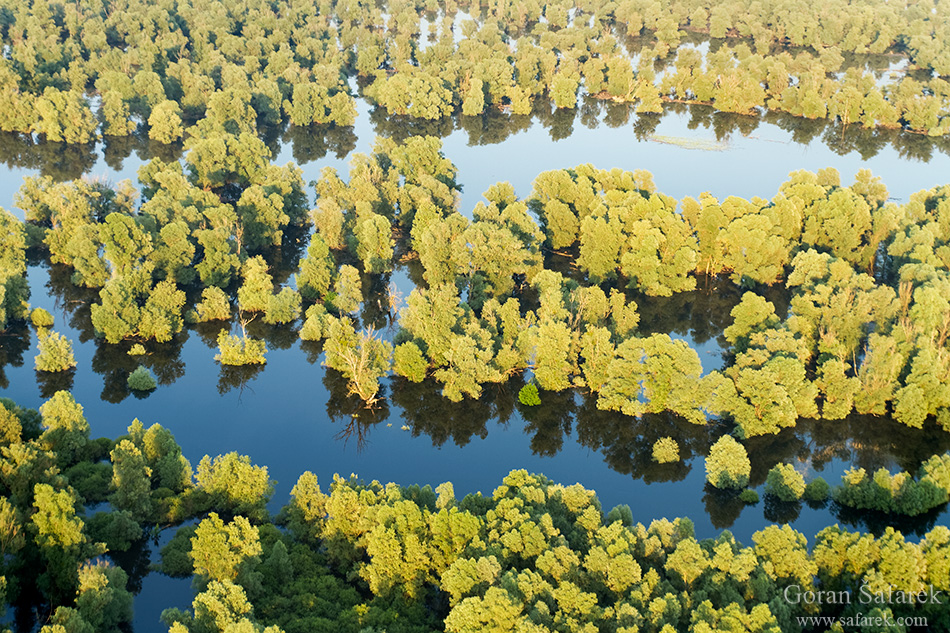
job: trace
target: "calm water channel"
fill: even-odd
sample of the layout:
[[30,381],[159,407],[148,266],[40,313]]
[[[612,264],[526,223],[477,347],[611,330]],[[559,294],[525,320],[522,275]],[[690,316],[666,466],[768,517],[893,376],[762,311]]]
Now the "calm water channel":
[[[66,303],[51,290],[57,276],[43,264],[29,268],[34,304],[56,315],[56,329],[73,340],[78,367],[71,386],[97,436],[120,436],[134,418],[170,428],[194,466],[203,455],[236,451],[267,467],[278,484],[272,509],[284,504],[299,474],[311,469],[326,487],[334,473],[401,483],[437,484],[451,479],[459,496],[479,490],[489,495],[511,469],[524,468],[565,484],[578,482],[597,491],[605,509],[624,502],[633,508],[635,520],[645,523],[661,517],[690,516],[701,538],[728,527],[744,542],[770,521],[789,522],[808,536],[835,522],[877,529],[866,517],[840,515],[831,508],[746,506],[705,493],[702,456],[708,451],[708,431],[658,415],[638,420],[600,411],[580,394],[547,394],[543,405],[522,414],[516,401],[519,384],[487,390],[482,400],[453,404],[441,398],[437,384],[386,381],[387,405],[371,419],[353,416],[341,376],[320,366],[319,350],[303,346],[293,332],[268,331],[268,363],[261,371],[224,371],[215,361],[213,335],[190,329],[145,360],[159,377],[161,386],[144,400],[130,396],[125,388],[125,373],[139,362],[88,337],[87,329],[74,327],[89,313]],[[848,184],[859,169],[868,168],[883,179],[895,201],[950,180],[949,143],[889,132],[841,131],[837,127],[787,118],[733,117],[697,107],[641,117],[624,108],[590,100],[575,112],[545,112],[513,120],[501,116],[423,125],[385,120],[360,101],[356,127],[348,131],[296,130],[270,139],[279,163],[298,162],[307,181],[318,179],[321,168],[332,165],[345,174],[351,152],[370,152],[375,135],[435,134],[443,137],[443,151],[455,163],[463,187],[462,211],[468,213],[491,183],[508,180],[522,197],[529,195],[533,178],[541,171],[590,163],[602,168],[648,169],[660,191],[678,198],[707,191],[714,195],[771,198],[792,170],[835,167]],[[856,417],[827,424],[802,423],[794,430],[748,442],[755,485],[761,486],[769,468],[779,461],[791,462],[804,473],[836,483],[849,467],[912,469],[932,454],[950,448],[950,436],[932,428],[917,432],[886,421]],[[10,208],[23,176],[44,172],[57,178],[102,177],[114,181],[131,178],[153,150],[172,158],[176,153],[133,140],[82,149],[36,144],[0,137],[0,155],[8,165],[0,180],[0,205]],[[699,290],[663,300],[640,301],[643,330],[669,332],[696,347],[706,371],[721,366],[722,331],[740,294],[732,285],[701,282]],[[135,632],[164,631],[157,616],[165,607],[191,605],[190,583],[147,573],[148,547],[120,560],[141,589],[136,601]],[[7,336],[0,343],[0,395],[37,408],[57,384],[39,382],[32,363],[37,340]],[[667,435],[679,439],[685,461],[660,467],[649,458],[653,441]],[[945,510],[900,527],[917,534],[948,518]],[[391,279],[406,295],[412,287],[405,272],[397,269]]]

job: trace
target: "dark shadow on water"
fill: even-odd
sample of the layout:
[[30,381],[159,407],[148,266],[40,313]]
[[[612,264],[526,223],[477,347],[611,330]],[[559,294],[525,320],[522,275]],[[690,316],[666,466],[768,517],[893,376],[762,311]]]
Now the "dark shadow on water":
[[915,474],[923,461],[934,455],[950,451],[950,435],[932,419],[928,419],[922,429],[914,429],[888,418],[854,414],[842,420],[834,421],[800,421],[797,430],[802,436],[808,438],[807,452],[816,471],[821,470],[825,464],[835,459],[845,462],[854,468],[863,468],[871,473],[883,467],[893,472],[904,470]]
[[889,526],[905,535],[923,536],[937,525],[937,521],[946,508],[946,504],[922,514],[913,517],[867,510],[858,510],[832,502],[831,510],[837,520],[844,524],[866,531],[879,538]]
[[[185,376],[186,367],[181,355],[184,345],[188,339],[188,331],[184,330],[167,343],[156,343],[152,341],[123,341],[117,344],[110,344],[102,340],[97,340],[92,362],[92,368],[94,372],[103,376],[103,391],[100,398],[116,404],[134,393],[128,388],[127,380],[130,374],[139,366],[147,367],[155,377],[158,385],[170,385]],[[134,344],[144,346],[145,354],[135,355],[129,354]],[[136,397],[146,397],[149,392],[135,393]]]
[[[533,406],[526,406],[519,403],[518,408],[525,422],[524,433],[531,436],[530,446],[535,455],[550,457],[556,455],[563,447],[565,437],[570,435],[577,408],[573,390],[554,392],[540,390],[541,405]],[[520,385],[512,384],[511,389],[520,390]]]
[[375,107],[370,111],[369,118],[372,128],[377,136],[384,136],[401,142],[412,136],[433,136],[441,138],[447,137],[455,128],[453,117],[447,116],[437,120],[415,119],[407,116],[391,115],[382,107]]
[[306,359],[309,364],[315,365],[322,361],[323,345],[322,341],[305,341],[301,340],[300,345],[302,350],[306,356]]
[[150,565],[152,540],[148,538],[142,538],[132,543],[129,549],[124,552],[109,552],[108,556],[114,564],[122,568],[128,576],[127,588],[134,596],[141,592],[143,579],[151,572]]
[[[682,481],[692,469],[690,462],[694,457],[703,456],[708,452],[709,436],[706,427],[692,424],[680,417],[670,413],[646,414],[638,419],[616,412],[597,409],[595,396],[585,396],[577,412],[577,435],[580,444],[603,454],[606,463],[615,471],[649,483]],[[662,437],[673,437],[678,444],[680,461],[667,464],[659,464],[653,460],[653,445]]]
[[353,126],[315,125],[304,127],[289,125],[282,135],[282,142],[291,144],[293,159],[300,166],[324,158],[329,154],[338,159],[344,159],[356,148],[357,138]]
[[732,527],[746,506],[739,498],[739,490],[720,490],[708,484],[704,488],[703,502],[712,524],[715,528],[720,530]]
[[745,440],[744,445],[748,453],[751,465],[750,480],[750,487],[756,487],[764,483],[768,473],[774,466],[780,463],[795,463],[808,458],[809,454],[806,448],[806,442],[801,436],[801,431],[796,433],[796,429],[786,429],[777,434],[758,436]]
[[377,396],[378,400],[372,406],[368,406],[358,397],[349,392],[348,379],[340,372],[327,366],[322,381],[329,394],[326,406],[326,412],[331,422],[343,425],[336,438],[346,443],[355,438],[358,450],[369,440],[371,428],[389,419],[390,411],[386,386],[381,384]]
[[90,306],[99,300],[99,290],[86,288],[73,285],[71,281],[72,269],[64,265],[55,264],[43,265],[47,267],[48,279],[45,285],[48,295],[54,298],[57,309],[62,311],[66,314],[70,327],[78,332],[79,342],[83,343],[93,340],[95,336],[90,314]]
[[35,374],[41,397],[45,400],[51,397],[58,391],[72,391],[76,370],[74,368],[66,371],[52,372],[36,371]]
[[[260,315],[259,315],[246,325],[246,333],[249,338],[260,339],[265,341],[268,350],[284,350],[292,348],[299,340],[299,332],[294,323],[283,325],[276,325],[264,323]],[[216,341],[214,346],[217,347]]]
[[5,372],[5,367],[21,367],[24,363],[24,355],[31,345],[31,338],[29,329],[25,323],[13,323],[8,326],[7,330],[0,332],[0,388],[5,389],[9,387],[9,381]]
[[232,320],[216,320],[207,322],[195,324],[189,326],[190,330],[194,332],[206,347],[212,350],[217,350],[218,346],[217,339],[219,334],[222,330],[230,332],[232,325]]
[[266,364],[236,366],[221,365],[219,372],[219,376],[217,386],[218,393],[222,395],[226,394],[235,389],[242,393],[246,389],[253,390],[249,385],[265,368]]
[[802,501],[784,501],[771,494],[764,494],[764,516],[767,521],[778,524],[785,524],[794,522],[799,517],[802,507]]
[[458,128],[468,133],[468,146],[481,146],[501,143],[514,136],[529,129],[532,123],[532,117],[528,115],[517,115],[509,114],[493,108],[478,116],[458,116]]
[[96,162],[97,156],[95,143],[81,144],[71,144],[38,140],[29,135],[5,132],[0,132],[0,161],[11,169],[37,169],[41,175],[48,176],[57,181],[76,179],[92,169]]
[[149,139],[145,132],[142,130],[128,136],[104,136],[102,152],[104,161],[112,170],[119,171],[123,169],[124,161],[134,154],[139,161],[146,162],[155,158],[167,163],[180,160],[184,154],[184,147],[182,142],[169,144],[161,143]]
[[413,436],[427,435],[431,438],[433,446],[441,446],[451,439],[456,446],[465,446],[475,437],[483,439],[488,435],[487,423],[494,418],[500,422],[506,422],[511,414],[514,401],[509,397],[499,399],[499,390],[487,385],[478,401],[468,399],[458,403],[453,402],[441,395],[442,385],[430,377],[417,384],[400,377],[392,377],[391,382],[392,402],[401,409],[399,413],[405,424],[410,427]]

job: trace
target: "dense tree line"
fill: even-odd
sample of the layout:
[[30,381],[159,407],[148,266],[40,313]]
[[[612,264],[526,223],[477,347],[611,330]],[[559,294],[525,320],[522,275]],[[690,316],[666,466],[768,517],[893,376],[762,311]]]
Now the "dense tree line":
[[[25,252],[27,244],[47,250],[50,261],[70,271],[73,285],[91,290],[89,317],[96,336],[110,344],[172,341],[187,323],[207,324],[223,365],[263,364],[267,347],[253,333],[298,322],[301,339],[324,343],[325,364],[343,373],[353,394],[376,403],[380,379],[392,370],[412,383],[434,376],[449,399],[478,398],[485,386],[528,373],[544,394],[578,387],[596,395],[597,407],[635,416],[668,411],[701,425],[710,413],[733,419],[743,437],[774,433],[802,418],[840,419],[852,413],[886,415],[917,429],[930,417],[948,429],[948,324],[947,187],[918,192],[903,206],[889,202],[886,186],[864,169],[845,187],[836,171],[794,172],[771,200],[701,197],[677,200],[656,191],[648,171],[599,170],[589,165],[539,174],[530,197],[521,201],[507,182],[492,186],[468,217],[459,212],[455,169],[433,137],[413,137],[401,144],[380,138],[370,155],[355,156],[348,182],[328,168],[315,184],[317,203],[311,210],[298,169],[271,165],[263,143],[236,123],[231,114],[204,121],[206,136],[194,138],[183,165],[155,159],[141,170],[142,201],[127,181],[114,187],[86,180],[60,183],[29,177],[16,197],[27,218],[25,226],[7,215],[5,262],[8,314],[26,318]],[[665,332],[640,327],[641,309],[653,297],[672,297],[718,277],[746,290],[722,333],[730,348],[725,369],[705,373],[694,349]],[[416,286],[400,309],[398,296],[384,292],[373,307],[363,302],[366,284],[385,278],[399,260],[407,260]],[[775,305],[771,288],[784,286],[788,305]],[[376,332],[398,318],[399,329],[391,339]],[[317,229],[298,265],[309,223]],[[44,334],[46,347],[65,344]]]
[[[649,0],[537,3],[360,3],[324,1],[304,7],[285,3],[247,2],[124,3],[120,11],[98,1],[72,6],[4,1],[1,35],[6,48],[0,62],[0,130],[37,135],[54,142],[88,143],[100,136],[125,137],[139,128],[157,143],[174,143],[200,130],[200,120],[226,109],[254,128],[281,124],[350,126],[356,113],[350,80],[357,77],[361,93],[390,114],[437,120],[456,111],[471,117],[499,107],[514,114],[530,114],[534,100],[550,99],[557,108],[575,109],[580,91],[634,104],[640,112],[657,112],[665,100],[711,103],[720,111],[746,113],[765,108],[808,118],[824,118],[871,127],[898,127],[935,136],[950,132],[947,104],[950,56],[948,12],[941,3],[896,7],[885,2],[747,2],[713,3],[688,1],[663,4]],[[843,57],[899,53],[914,70],[896,81],[879,82],[877,76]],[[705,57],[693,43],[699,34],[714,43]]]
[[[105,438],[93,439],[82,408],[67,391],[56,392],[39,410],[23,409],[7,398],[0,401],[0,539],[4,555],[0,572],[0,591],[6,605],[14,607],[17,630],[32,630],[39,614],[43,633],[117,631],[132,618],[132,596],[127,588],[128,572],[109,561],[142,541],[154,526],[177,524],[192,517],[205,515],[212,507],[220,513],[238,514],[260,521],[268,516],[265,507],[273,488],[266,469],[251,465],[248,459],[233,453],[201,460],[195,473],[169,431],[156,424],[146,429],[137,420],[128,428],[129,434],[114,441]],[[108,510],[86,511],[109,501]]]
[[[947,610],[932,603],[858,603],[861,586],[869,593],[947,591],[950,532],[940,525],[915,544],[890,527],[877,537],[830,527],[817,534],[812,544],[790,527],[766,526],[745,547],[726,532],[713,539],[697,540],[689,519],[657,519],[645,527],[625,505],[605,513],[593,492],[520,471],[511,472],[491,495],[472,494],[457,500],[450,482],[433,489],[335,478],[326,494],[309,471],[298,479],[289,504],[274,518],[265,507],[274,489],[267,470],[234,453],[201,460],[194,470],[167,429],[134,421],[123,438],[93,440],[81,406],[66,392],[58,392],[37,411],[0,401],[0,536],[4,553],[0,585],[5,604],[14,606],[17,630],[117,632],[131,618],[130,571],[115,563],[156,526],[176,525],[193,517],[162,551],[161,570],[174,576],[192,576],[196,595],[192,610],[170,609],[162,616],[172,633],[243,631],[502,631],[525,630],[698,631],[743,630],[775,632],[804,630],[796,618],[801,615],[927,617],[931,627],[946,626]],[[817,604],[787,599],[789,586],[806,591],[850,591],[854,602]],[[109,510],[86,509],[109,500]]]
[[[796,616],[814,614],[854,615],[859,608],[890,617],[926,614],[938,626],[946,614],[940,606],[906,605],[810,605],[785,599],[787,587],[855,592],[863,583],[872,594],[885,590],[916,591],[930,583],[944,588],[948,540],[945,528],[934,529],[917,545],[891,529],[878,538],[829,528],[819,533],[810,549],[804,536],[787,527],[770,526],[752,536],[753,546],[744,547],[726,532],[716,539],[696,540],[688,519],[656,520],[645,528],[624,505],[605,514],[593,493],[577,485],[563,486],[524,471],[513,471],[490,496],[472,495],[457,500],[449,483],[436,489],[335,478],[328,495],[322,492],[314,475],[305,472],[293,490],[293,498],[277,520],[288,532],[277,532],[267,525],[250,529],[238,516],[228,525],[214,514],[163,550],[166,570],[181,574],[194,573],[207,588],[195,598],[194,612],[168,611],[164,616],[172,631],[219,630],[212,622],[240,621],[252,614],[261,630],[287,631],[360,630],[421,631],[609,630],[614,631],[800,631]],[[224,561],[209,569],[204,560]]]

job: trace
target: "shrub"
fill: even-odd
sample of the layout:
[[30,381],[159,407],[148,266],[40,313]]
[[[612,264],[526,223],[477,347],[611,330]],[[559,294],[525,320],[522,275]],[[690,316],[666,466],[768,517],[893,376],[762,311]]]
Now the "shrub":
[[212,459],[206,454],[199,463],[197,470],[197,487],[210,495],[214,501],[214,507],[238,514],[243,514],[254,520],[263,520],[269,516],[266,505],[274,491],[273,482],[269,479],[267,467],[252,466],[249,456],[243,456],[232,452]]
[[806,501],[814,503],[822,503],[828,500],[830,493],[830,486],[823,478],[819,477],[806,484],[803,497]]
[[529,383],[523,386],[519,392],[519,400],[522,405],[529,406],[537,406],[541,404],[541,401],[538,390],[536,385],[532,383]]
[[67,478],[70,484],[82,498],[86,504],[93,504],[102,502],[107,500],[110,493],[110,486],[112,474],[111,464],[100,462],[82,461],[65,470],[64,474]]
[[299,334],[301,339],[307,341],[318,341],[324,338],[328,314],[326,308],[321,304],[313,304],[306,312],[306,317]]
[[625,504],[614,506],[607,515],[606,524],[609,525],[619,520],[624,526],[633,526],[633,516],[631,508]]
[[183,526],[177,530],[172,538],[160,551],[161,560],[159,568],[161,572],[174,578],[188,578],[193,574],[194,564],[190,554],[192,547],[191,540],[194,536],[197,529],[196,525]]
[[716,488],[724,489],[729,488],[743,488],[748,484],[751,465],[744,447],[730,435],[724,435],[712,446],[709,455],[706,460],[707,481]]
[[[394,353],[394,364],[393,368],[395,373],[417,383],[424,380],[428,366],[428,363],[417,345],[412,340],[401,344],[396,347]],[[519,394],[519,400],[526,405],[522,395],[525,389],[524,387]],[[535,388],[535,396],[537,399],[537,391]]]
[[798,472],[794,468],[791,464],[778,464],[768,472],[765,486],[765,490],[767,494],[773,495],[782,501],[789,502],[797,501],[801,499],[806,487],[803,476]]
[[834,489],[832,495],[833,499],[840,504],[861,510],[873,510],[910,516],[916,516],[948,502],[950,498],[950,454],[933,456],[922,465],[920,479],[916,482],[907,471],[891,475],[884,467],[874,473],[873,477],[868,477],[864,469],[849,470],[842,476],[842,484]]
[[652,450],[652,455],[655,462],[663,464],[676,462],[680,460],[678,443],[672,437],[664,437],[654,442]]
[[54,324],[55,321],[53,316],[49,312],[42,308],[34,308],[30,314],[30,319],[32,323],[37,329],[44,328],[51,328]]
[[267,305],[263,321],[269,324],[286,324],[294,321],[301,315],[301,296],[294,290],[290,288],[283,288],[279,293],[270,296],[267,301]]
[[380,387],[379,380],[389,372],[392,364],[393,348],[391,343],[377,338],[372,326],[357,333],[348,319],[329,319],[327,330],[327,340],[325,344],[325,365],[337,370],[347,377],[349,394],[358,396],[367,404],[372,405],[378,400],[376,396]]
[[750,489],[744,489],[739,495],[739,500],[748,505],[753,505],[759,502],[759,497],[758,493],[754,490]]
[[219,352],[214,359],[225,365],[238,366],[252,364],[264,364],[266,360],[265,355],[267,351],[265,342],[261,340],[250,339],[245,336],[230,335],[227,331],[223,330],[219,333],[218,340]]
[[58,372],[68,370],[76,366],[72,345],[68,338],[56,332],[50,332],[45,335],[41,334],[38,344],[39,353],[35,358],[35,366],[38,371],[49,372]]
[[139,366],[130,374],[127,380],[128,387],[134,391],[149,391],[154,390],[157,386],[156,380],[150,371],[145,366]]
[[122,510],[111,512],[98,512],[87,521],[87,530],[91,538],[95,541],[105,543],[109,551],[127,551],[133,543],[142,537],[142,528],[130,512]]
[[195,307],[195,313],[194,318],[196,322],[205,322],[217,320],[226,320],[230,318],[231,314],[231,307],[229,299],[226,293],[221,289],[215,286],[205,288],[202,292],[202,296],[201,300]]

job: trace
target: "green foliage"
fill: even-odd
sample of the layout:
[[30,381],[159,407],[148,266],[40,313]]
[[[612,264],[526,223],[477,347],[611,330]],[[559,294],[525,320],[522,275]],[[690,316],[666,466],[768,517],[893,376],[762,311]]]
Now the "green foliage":
[[260,255],[246,260],[242,272],[243,282],[238,291],[238,302],[241,310],[251,312],[264,312],[268,306],[268,301],[273,292],[273,280],[267,269],[267,263]]
[[786,502],[793,502],[801,499],[806,489],[804,478],[791,464],[777,464],[768,473],[765,484],[765,492],[776,497],[780,500]]
[[394,350],[393,359],[393,370],[395,374],[405,377],[414,382],[421,382],[425,378],[428,367],[428,363],[419,347],[412,341],[407,341],[396,346]]
[[423,72],[412,72],[406,71],[398,73],[387,79],[378,79],[374,85],[373,99],[394,115],[407,115],[415,118],[436,119],[446,116],[452,112],[452,93],[446,89],[443,82],[439,79]]
[[653,444],[652,451],[652,457],[655,462],[662,464],[667,463],[671,463],[680,461],[679,446],[675,439],[668,437],[662,437]]
[[300,339],[307,341],[318,341],[322,339],[326,336],[326,326],[330,323],[329,316],[325,307],[321,304],[314,304],[307,309],[304,322],[300,330]]
[[285,518],[288,529],[300,540],[306,542],[315,542],[320,536],[325,525],[327,496],[321,491],[316,475],[308,471],[301,475],[291,492],[291,501],[282,511],[281,516]]
[[153,390],[157,387],[157,383],[154,377],[148,368],[140,365],[135,370],[130,373],[127,380],[127,384],[129,388],[135,391],[140,391],[144,392]]
[[197,529],[197,525],[186,525],[177,529],[173,537],[160,551],[161,559],[160,568],[161,572],[172,577],[182,578],[191,576],[194,572],[194,562],[191,556],[192,540]]
[[28,302],[30,291],[26,281],[26,232],[23,227],[23,223],[3,208],[0,208],[0,331],[6,330],[10,322],[25,319],[30,311]]
[[[539,175],[528,202],[519,200],[507,182],[491,186],[469,220],[459,213],[455,170],[433,137],[377,141],[370,156],[355,156],[348,183],[328,168],[315,185],[319,196],[313,218],[319,226],[296,279],[300,295],[289,288],[273,293],[285,273],[272,250],[290,227],[303,227],[305,200],[298,171],[267,164],[267,151],[238,132],[223,133],[217,126],[242,130],[251,124],[244,108],[255,93],[236,88],[214,102],[214,126],[198,125],[186,172],[178,163],[151,162],[141,173],[145,200],[137,215],[131,188],[79,181],[57,184],[48,179],[29,179],[18,196],[32,226],[43,232],[53,261],[74,267],[74,283],[102,288],[90,312],[96,332],[110,343],[139,338],[168,342],[182,329],[186,283],[203,293],[188,322],[229,319],[232,299],[224,289],[241,267],[238,305],[244,312],[260,312],[268,325],[296,322],[306,300],[318,302],[300,328],[303,340],[327,339],[331,323],[322,312],[353,315],[363,302],[363,279],[356,267],[343,263],[334,279],[331,250],[348,245],[371,273],[391,265],[393,239],[410,239],[429,287],[414,290],[401,312],[396,371],[415,381],[431,374],[451,400],[481,396],[485,383],[498,383],[531,368],[540,388],[555,392],[584,385],[596,395],[597,407],[637,416],[668,411],[702,424],[708,412],[734,420],[741,438],[774,433],[804,418],[842,419],[852,412],[893,415],[906,426],[921,426],[930,417],[950,427],[950,362],[942,352],[946,306],[939,218],[940,191],[922,193],[906,206],[888,205],[882,185],[863,171],[850,188],[832,171],[793,173],[773,201],[711,198],[684,199],[679,214],[675,200],[656,192],[650,173],[598,170],[588,165]],[[704,376],[695,351],[659,332],[637,337],[641,309],[617,287],[602,288],[590,282],[632,285],[645,294],[666,295],[691,289],[697,272],[730,276],[741,285],[774,283],[785,274],[792,294],[787,318],[780,319],[773,304],[757,293],[745,293],[723,335],[731,346],[727,367]],[[860,251],[894,241],[897,289],[853,268],[865,256],[839,253],[819,237],[802,242],[806,224],[820,234],[818,215],[837,188],[870,210],[872,228],[862,233]],[[265,343],[223,335],[218,357],[225,364],[261,364]],[[580,281],[542,270],[541,240],[556,246],[585,273]],[[742,245],[742,237],[761,234],[779,240],[760,262]],[[10,220],[11,270],[24,271],[22,227]],[[235,164],[217,154],[232,146],[245,152]],[[365,307],[368,315],[394,306],[378,300]],[[167,100],[155,83],[149,109]],[[275,85],[254,98],[274,100]],[[922,226],[938,241],[927,248]],[[491,100],[489,75],[479,75]],[[227,114],[226,103],[241,106],[241,112]],[[363,391],[376,394],[369,378]]]
[[49,312],[42,308],[34,308],[30,313],[30,319],[36,330],[52,328],[54,324],[54,317]]
[[751,467],[745,448],[730,435],[724,435],[712,445],[705,463],[707,481],[713,486],[720,489],[735,488],[743,488],[748,484]]
[[263,322],[270,324],[284,324],[291,323],[299,317],[301,312],[301,296],[294,290],[290,288],[283,288],[279,293],[270,295],[268,299]]
[[51,86],[46,88],[36,102],[36,121],[33,131],[44,136],[48,141],[72,143],[90,143],[96,139],[97,122],[84,95],[76,90],[62,91]]
[[184,292],[178,289],[175,283],[167,280],[157,283],[153,289],[144,269],[136,269],[127,277],[117,277],[110,280],[100,292],[101,303],[91,305],[92,321],[98,335],[103,337],[110,343],[115,344],[124,339],[139,336],[161,342],[169,342],[183,327],[182,311],[186,298]]
[[356,243],[356,254],[363,263],[364,270],[369,273],[381,273],[392,269],[393,250],[392,245],[392,226],[387,218],[378,214],[370,213],[357,218],[354,235]]
[[764,331],[777,325],[779,321],[775,314],[774,305],[755,293],[747,292],[743,294],[741,302],[730,312],[734,322],[722,332],[727,340],[739,353],[748,348],[752,334]]
[[125,439],[117,443],[111,454],[113,466],[112,484],[115,491],[111,498],[112,505],[121,510],[127,510],[135,521],[142,522],[147,521],[151,515],[153,508],[152,501],[150,497],[152,470],[141,450],[130,440]]
[[672,340],[667,334],[657,334],[646,338],[629,338],[618,346],[615,357],[607,367],[606,380],[600,389],[597,405],[601,409],[618,410],[627,415],[637,416],[669,410],[694,423],[703,424],[706,418],[700,410],[705,404],[701,394],[702,388],[697,389],[702,370],[698,355],[684,341]]
[[57,607],[50,620],[50,624],[45,625],[40,629],[41,633],[66,633],[74,631],[81,633],[93,633],[94,630],[90,624],[84,620],[80,614],[74,609],[67,607]]
[[273,483],[268,476],[267,468],[250,465],[250,458],[233,452],[212,459],[206,455],[199,463],[196,475],[197,487],[210,495],[213,501],[213,506],[231,514],[242,514],[256,521],[262,521],[269,516],[265,506],[273,493]]
[[252,618],[253,609],[243,588],[230,582],[211,581],[203,592],[196,596],[193,603],[194,613],[175,609],[166,609],[162,614],[162,622],[169,626],[170,633],[202,633],[229,630],[259,633],[283,633],[281,629],[275,626],[265,628],[257,624]]
[[162,143],[172,143],[182,139],[183,129],[181,117],[181,108],[177,102],[165,100],[155,106],[148,119],[149,131],[149,138]]
[[317,301],[326,295],[330,288],[333,273],[336,267],[326,240],[318,233],[312,236],[307,252],[307,256],[300,262],[300,269],[296,277],[297,288],[302,297],[310,301]]
[[914,516],[921,514],[946,503],[950,497],[950,454],[933,456],[922,465],[920,478],[916,480],[905,471],[892,475],[885,469],[879,469],[870,478],[863,468],[849,470],[842,476],[842,484],[832,489],[832,498],[839,504],[862,510],[869,510]]
[[36,531],[36,543],[41,548],[78,552],[80,546],[86,542],[82,519],[76,516],[76,500],[70,492],[64,490],[58,491],[48,484],[38,483],[35,488],[35,493],[33,505],[35,511],[31,517],[31,521]]
[[334,287],[334,291],[335,295],[334,304],[337,310],[343,314],[348,314],[356,311],[363,299],[362,288],[362,284],[358,270],[350,265],[344,264],[339,269]]
[[262,364],[266,363],[265,355],[267,351],[265,341],[249,338],[245,335],[240,336],[232,335],[223,329],[219,334],[217,339],[219,352],[214,359],[224,365],[238,366],[252,364]]
[[534,376],[540,386],[549,391],[561,391],[571,386],[571,379],[572,369],[576,362],[572,357],[572,333],[565,323],[551,321],[545,321],[539,324],[535,334],[537,339],[534,363]]
[[620,521],[624,526],[631,527],[634,525],[632,511],[629,506],[624,504],[625,505],[619,505],[611,509],[606,518],[605,524],[610,525],[615,522]]
[[347,318],[329,320],[327,327],[327,339],[324,347],[326,354],[324,362],[327,366],[341,372],[348,380],[349,393],[357,396],[368,405],[372,405],[378,400],[379,380],[388,373],[392,366],[393,348],[391,343],[377,338],[372,328],[357,333]]
[[123,510],[109,512],[97,512],[86,522],[86,526],[90,540],[105,543],[109,551],[127,551],[134,542],[142,538],[142,528],[130,512]]
[[519,390],[518,398],[520,403],[525,406],[537,406],[541,404],[541,399],[537,387],[534,383],[528,383]]
[[199,323],[218,320],[228,320],[231,316],[231,308],[230,301],[226,293],[216,286],[213,286],[202,289],[201,299],[195,306],[195,321]]
[[814,503],[823,503],[827,501],[831,493],[831,487],[823,478],[819,477],[807,483],[803,493],[803,497],[806,501]]
[[754,490],[748,489],[744,489],[739,495],[739,500],[748,505],[754,505],[758,503],[760,499],[758,493]]
[[22,425],[19,417],[16,413],[15,404],[8,408],[6,403],[0,402],[0,441],[5,445],[21,443],[23,431]]
[[50,372],[61,372],[74,368],[77,364],[73,353],[71,340],[58,333],[41,331],[37,333],[40,338],[38,344],[39,353],[35,359],[35,366],[37,371]]
[[78,613],[91,627],[94,631],[113,632],[121,630],[120,626],[127,626],[132,620],[132,608],[133,596],[126,588],[128,577],[122,569],[103,562],[95,564],[86,564],[79,568],[79,588],[75,603]]
[[82,461],[65,470],[64,474],[73,488],[86,504],[92,504],[106,501],[110,493],[110,489],[112,473],[112,468],[110,464],[98,462]]
[[77,403],[69,392],[58,391],[38,409],[42,417],[43,432],[39,440],[44,449],[54,451],[59,463],[69,465],[76,462],[83,454],[89,442],[89,425],[83,414],[83,407]]
[[453,330],[464,312],[459,305],[458,289],[454,286],[446,284],[426,289],[414,289],[410,294],[400,320],[403,328],[413,337],[419,340],[425,347],[424,351],[432,363],[437,366],[444,365],[454,337]]
[[211,581],[227,581],[241,585],[248,590],[261,581],[255,577],[255,569],[260,563],[261,547],[258,529],[250,524],[244,516],[236,516],[232,522],[226,524],[213,512],[198,525],[191,540],[190,556],[193,561],[195,576],[204,583]]

